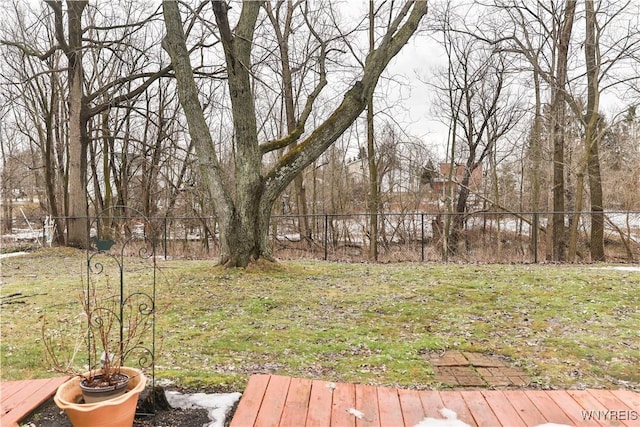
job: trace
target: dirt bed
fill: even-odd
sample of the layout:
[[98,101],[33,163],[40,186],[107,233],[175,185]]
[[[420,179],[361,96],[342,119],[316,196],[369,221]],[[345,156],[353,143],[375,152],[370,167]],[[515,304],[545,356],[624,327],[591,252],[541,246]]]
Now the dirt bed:
[[[155,415],[151,416],[136,418],[134,422],[134,427],[186,427],[201,426],[210,422],[206,409],[170,409],[170,410],[158,410]],[[59,409],[51,399],[39,407],[20,423],[21,426],[38,427],[73,427],[65,413]]]

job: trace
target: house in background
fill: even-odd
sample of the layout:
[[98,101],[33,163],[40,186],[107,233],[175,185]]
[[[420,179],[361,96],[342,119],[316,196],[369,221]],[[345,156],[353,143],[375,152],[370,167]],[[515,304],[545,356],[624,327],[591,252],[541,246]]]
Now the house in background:
[[[381,201],[382,210],[388,212],[414,211],[431,212],[440,211],[446,198],[453,192],[453,198],[457,198],[460,189],[459,184],[464,179],[465,165],[456,163],[454,173],[450,176],[452,164],[447,162],[442,162],[437,169],[430,164],[426,167],[421,169],[421,173],[416,174],[415,168],[407,168],[405,164],[399,163],[385,172],[381,185]],[[366,164],[361,157],[347,160],[346,169],[350,183],[355,193],[360,195],[364,201],[369,191],[367,181],[368,172]],[[482,200],[475,195],[484,193],[483,166],[479,165],[472,171],[468,186],[471,193],[468,200],[470,205],[474,205]],[[354,199],[352,207],[356,210],[361,211],[366,208],[366,203],[358,204]]]
[[[466,165],[456,164],[454,172],[452,176],[451,173],[452,163],[440,163],[438,174],[428,183],[433,191],[439,198],[443,199],[453,191],[454,197],[458,190],[458,183],[462,182]],[[483,172],[482,163],[472,171],[468,187],[469,187],[472,195],[482,192],[483,184]]]

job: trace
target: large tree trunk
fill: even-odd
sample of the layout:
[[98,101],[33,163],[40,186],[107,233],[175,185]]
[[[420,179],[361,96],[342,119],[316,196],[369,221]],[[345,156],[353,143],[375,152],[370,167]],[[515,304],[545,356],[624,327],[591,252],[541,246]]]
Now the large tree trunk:
[[553,237],[552,260],[557,261],[566,261],[565,204],[564,165],[566,113],[566,100],[565,93],[567,74],[568,51],[574,19],[576,0],[568,0],[565,7],[564,18],[559,36],[558,45],[557,71],[552,89],[552,108],[551,106],[553,145],[553,212],[552,229]]
[[[542,130],[543,126],[542,107],[540,88],[540,79],[538,71],[534,66],[533,74],[535,97],[535,109],[533,126],[530,132],[529,148],[531,165],[529,177],[529,181],[531,184],[531,211],[536,214],[540,211],[541,201],[542,159],[543,147]],[[530,248],[531,252],[537,250],[538,242],[533,240],[535,235],[537,239],[537,233],[532,232]],[[536,258],[538,254],[534,254],[534,258]]]
[[[369,260],[378,261],[378,216],[380,203],[379,198],[378,168],[376,162],[376,154],[374,136],[374,126],[373,97],[370,97],[367,107],[367,149],[369,177],[369,238],[370,242],[369,255]],[[374,47],[374,7],[373,0],[369,0],[369,52],[373,51]]]
[[[260,1],[244,3],[236,30],[237,34],[233,36],[228,19],[226,2],[214,1],[212,4],[218,26],[227,64],[227,78],[231,103],[235,138],[234,145],[236,154],[234,158],[235,192],[233,213],[222,223],[227,222],[221,237],[224,241],[221,261],[232,266],[246,266],[251,259],[256,259],[261,255],[266,256],[265,249],[261,247],[259,233],[263,231],[268,234],[268,227],[263,230],[259,215],[261,208],[261,196],[263,192],[263,184],[261,174],[261,152],[258,144],[256,115],[249,70],[254,30],[261,5]],[[270,216],[273,201],[268,207]]]
[[598,44],[596,15],[593,2],[587,0],[585,4],[586,10],[586,27],[585,56],[587,72],[587,109],[585,119],[585,145],[587,152],[587,167],[589,182],[591,209],[591,225],[590,248],[592,261],[605,261],[604,242],[603,189],[600,168],[599,151],[598,147],[599,143],[598,126],[600,121],[599,114],[599,94],[598,75],[599,77]]
[[[289,38],[292,33],[291,23],[295,6],[290,1],[286,5],[285,22],[283,26],[278,20],[280,14],[280,10],[273,11],[269,2],[265,3],[265,5],[268,15],[276,34],[280,55],[280,60],[282,76],[283,99],[284,101],[286,124],[286,133],[290,134],[295,131],[297,125],[295,107],[295,100],[293,84],[293,76],[289,56]],[[302,239],[311,244],[312,238],[311,228],[309,223],[306,192],[304,181],[304,174],[298,174],[294,180],[295,199],[298,216],[298,230]],[[296,144],[290,146],[290,150],[295,150]],[[280,3],[276,7],[281,7]]]
[[[460,183],[457,197],[455,214],[453,216],[447,249],[450,255],[455,255],[458,251],[459,244],[464,232],[464,225],[466,220],[467,204],[470,193],[470,189],[469,187],[471,175],[476,165],[474,160],[476,155],[471,153],[465,167],[462,179]],[[456,177],[455,168],[455,164],[450,165],[454,171],[452,176]]]
[[588,167],[589,184],[591,207],[591,226],[590,243],[591,261],[606,261],[604,249],[604,224],[603,201],[603,192],[597,139],[595,139],[590,146],[590,153]]
[[[246,161],[253,164],[244,166],[236,162],[236,174],[247,170],[250,175],[239,179],[243,182],[236,182],[236,189],[232,192],[225,181],[215,148],[200,102],[186,46],[184,32],[177,3],[172,1],[162,3],[167,33],[162,45],[171,57],[176,77],[179,96],[199,162],[200,173],[219,222],[221,263],[231,266],[247,265],[250,259],[259,255],[262,241],[257,238],[256,231],[261,222],[257,215],[260,200],[258,190],[262,188],[259,175],[260,165],[256,163],[257,152]],[[235,136],[238,141],[248,132],[247,124],[241,121],[234,121],[236,132],[241,131]],[[240,108],[237,101],[238,91],[250,90],[250,84],[243,88],[236,83],[233,88],[236,101],[234,108]],[[233,67],[238,67],[237,74],[242,73],[243,65],[231,58],[229,73],[233,74]],[[248,2],[247,6],[252,7],[255,17],[261,4],[256,2]],[[251,154],[250,149],[238,149],[237,158]],[[227,22],[225,28],[228,43],[231,36]],[[223,4],[217,4],[218,9],[227,7]],[[239,188],[250,189],[242,193]],[[232,200],[232,194],[238,197]],[[245,43],[252,43],[250,38]],[[233,57],[231,52],[226,55]],[[244,19],[248,19],[245,12]]]
[[82,14],[89,1],[67,1],[68,27],[68,35],[66,39],[63,23],[63,10],[61,0],[47,0],[54,12],[55,37],[64,52],[68,62],[68,105],[69,111],[68,134],[68,180],[66,212],[67,220],[67,245],[82,248],[86,246],[88,239],[87,182],[87,122],[83,99],[84,90],[83,85],[84,78],[82,60]]
[[[552,259],[555,261],[564,261],[566,257],[565,216],[564,191],[564,127],[565,109],[563,101],[553,102],[553,116],[554,124],[552,132],[553,138],[553,199],[552,232],[553,239],[552,246]],[[556,93],[556,97],[559,99],[560,95]]]
[[[51,97],[51,108],[46,118],[46,134],[44,146],[41,150],[43,154],[44,169],[46,192],[48,205],[48,209],[55,224],[55,231],[52,242],[58,245],[64,245],[65,243],[63,222],[60,215],[58,203],[56,183],[56,176],[54,138],[54,120],[58,118],[55,112],[56,106],[58,99],[56,95],[56,91],[52,91]],[[52,74],[51,81],[55,78]]]
[[82,29],[81,20],[83,11],[88,1],[68,1],[68,47],[65,51],[69,64],[69,182],[69,205],[67,227],[67,245],[82,248],[86,247],[88,239],[87,182],[87,124],[83,109],[83,84],[82,49]]
[[587,164],[583,162],[583,163],[579,165],[579,170],[576,176],[575,204],[571,218],[569,230],[568,249],[568,256],[567,260],[570,262],[575,262],[577,254],[577,246],[579,230],[580,219],[584,202],[583,200],[584,188],[584,172]]
[[[302,141],[298,141],[304,131],[305,121],[310,112],[311,104],[307,104],[295,131],[283,139],[262,144],[258,143],[254,102],[249,75],[253,34],[262,2],[244,2],[233,34],[227,18],[227,6],[225,2],[213,0],[212,4],[225,54],[232,109],[235,141],[234,180],[226,180],[221,170],[217,152],[203,114],[185,42],[185,38],[177,2],[167,0],[162,3],[167,33],[162,45],[172,58],[180,99],[199,160],[201,176],[207,189],[220,225],[221,262],[229,267],[244,267],[252,260],[261,257],[272,259],[268,236],[271,211],[278,196],[306,167],[312,163],[354,122],[364,109],[383,70],[416,30],[427,9],[427,3],[422,1],[408,1],[390,26],[389,32],[382,40],[379,47],[368,55],[362,80],[355,83],[332,114]],[[289,146],[294,143],[295,147],[276,161],[272,168],[262,175],[262,155]],[[315,89],[322,88],[325,84],[319,84]]]

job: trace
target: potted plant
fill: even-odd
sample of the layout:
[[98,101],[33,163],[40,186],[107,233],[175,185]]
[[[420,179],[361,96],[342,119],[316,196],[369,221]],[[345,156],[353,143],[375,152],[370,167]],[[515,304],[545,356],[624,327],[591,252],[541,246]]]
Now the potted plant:
[[111,427],[132,426],[134,420],[139,393],[145,388],[146,378],[140,370],[131,368],[121,367],[120,372],[129,376],[129,380],[126,387],[126,392],[117,397],[112,397],[95,403],[85,403],[80,386],[83,376],[76,376],[59,387],[54,398],[55,404],[66,412],[74,427],[88,427],[92,426]]
[[[131,426],[133,422],[139,394],[145,388],[146,378],[141,370],[124,366],[125,359],[138,348],[144,335],[149,330],[149,325],[144,316],[140,315],[141,307],[148,307],[133,301],[136,298],[122,298],[122,289],[119,293],[109,287],[107,275],[107,284],[99,289],[95,282],[88,286],[82,296],[83,317],[86,321],[85,339],[77,338],[70,353],[64,358],[59,357],[58,351],[62,347],[54,345],[54,340],[46,334],[46,328],[43,323],[43,338],[49,359],[57,370],[75,374],[73,378],[58,388],[54,399],[55,403],[66,412],[74,426]],[[81,371],[73,367],[73,361],[80,352],[83,343],[87,344],[89,364]]]

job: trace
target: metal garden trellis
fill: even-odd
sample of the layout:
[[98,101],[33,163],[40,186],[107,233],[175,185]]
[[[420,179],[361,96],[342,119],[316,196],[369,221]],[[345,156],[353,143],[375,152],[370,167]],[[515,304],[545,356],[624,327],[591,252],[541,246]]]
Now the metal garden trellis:
[[[92,351],[95,341],[91,333],[92,322],[103,322],[102,316],[110,316],[117,321],[117,341],[119,362],[122,366],[126,359],[137,357],[137,367],[150,371],[152,391],[155,387],[156,286],[157,273],[156,252],[158,234],[153,225],[141,212],[127,206],[116,206],[98,213],[90,223],[87,238],[85,303],[88,309],[88,366],[91,368],[97,364],[96,353]],[[106,278],[104,287],[116,300],[108,313],[100,313],[97,307],[92,307],[92,292],[96,292],[94,287],[101,277]],[[136,258],[143,264],[143,268],[148,266],[151,272],[151,276],[147,283],[126,283],[128,270],[125,261],[132,263]],[[113,272],[118,281],[116,289],[111,288],[109,283]],[[140,265],[135,265],[136,271],[140,271]],[[108,353],[102,357],[111,357]]]

